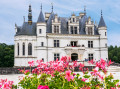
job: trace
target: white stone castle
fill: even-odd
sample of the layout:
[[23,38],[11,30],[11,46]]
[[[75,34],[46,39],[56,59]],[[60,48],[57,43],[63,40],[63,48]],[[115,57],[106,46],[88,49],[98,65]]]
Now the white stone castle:
[[85,12],[79,13],[79,16],[76,16],[74,13],[70,16],[72,17],[60,17],[56,14],[54,14],[53,7],[52,5],[52,9],[51,13],[45,13],[45,18],[42,12],[42,7],[41,5],[41,9],[37,22],[33,22],[32,19],[32,12],[31,5],[29,5],[28,20],[27,22],[24,22],[22,26],[17,26],[15,23],[15,31],[16,33],[14,39],[15,43],[14,66],[28,66],[28,61],[37,60],[41,59],[45,62],[56,60],[57,58],[59,59],[63,56],[67,56],[71,57],[71,61],[78,60],[76,61],[92,60],[90,59],[99,60],[102,58],[106,60],[108,59],[108,55],[107,38],[107,28],[102,15],[102,11],[101,13],[101,17],[98,25],[91,20],[91,17],[87,17],[85,8],[84,11]]

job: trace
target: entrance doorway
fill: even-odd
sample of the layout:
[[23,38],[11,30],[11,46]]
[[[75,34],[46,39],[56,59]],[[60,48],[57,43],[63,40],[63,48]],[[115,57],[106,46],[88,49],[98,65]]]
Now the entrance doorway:
[[78,54],[76,53],[72,53],[71,56],[71,60],[74,61],[78,59]]

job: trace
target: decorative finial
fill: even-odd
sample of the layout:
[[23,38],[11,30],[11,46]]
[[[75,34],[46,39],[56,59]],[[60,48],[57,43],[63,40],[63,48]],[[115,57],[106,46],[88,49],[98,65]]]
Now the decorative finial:
[[52,13],[53,11],[53,3],[51,3],[52,7]]
[[25,23],[25,16],[23,16],[23,19]]
[[42,2],[41,4],[41,12],[42,10]]
[[15,27],[17,27],[17,24],[15,22]]
[[101,11],[101,17],[102,15],[102,9]]
[[86,13],[86,6],[84,6],[84,13]]

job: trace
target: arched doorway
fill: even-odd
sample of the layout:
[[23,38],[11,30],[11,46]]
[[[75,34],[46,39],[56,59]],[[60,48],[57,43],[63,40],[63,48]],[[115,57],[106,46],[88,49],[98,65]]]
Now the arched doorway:
[[71,60],[74,61],[78,59],[78,54],[76,53],[72,53],[71,56]]

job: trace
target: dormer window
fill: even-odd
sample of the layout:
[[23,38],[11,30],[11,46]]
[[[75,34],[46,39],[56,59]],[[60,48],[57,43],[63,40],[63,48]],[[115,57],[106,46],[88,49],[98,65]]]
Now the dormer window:
[[92,27],[88,27],[88,35],[93,35]]
[[71,34],[77,34],[77,27],[75,27],[71,26]]
[[73,22],[75,22],[75,18],[73,18]]
[[59,33],[59,26],[54,26],[54,33]]
[[73,28],[75,29],[75,34],[77,34],[77,27]]

